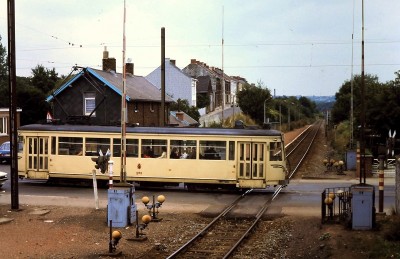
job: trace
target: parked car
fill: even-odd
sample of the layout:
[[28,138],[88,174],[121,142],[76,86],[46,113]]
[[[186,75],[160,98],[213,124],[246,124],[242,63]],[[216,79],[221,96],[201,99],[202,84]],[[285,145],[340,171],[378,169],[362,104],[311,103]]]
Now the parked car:
[[6,162],[10,162],[11,157],[10,156],[10,143],[11,142],[7,141],[2,144],[1,143],[0,150],[0,161],[1,163]]
[[[7,141],[2,144],[1,143],[0,150],[0,163],[7,162],[8,164],[11,160],[10,149],[10,141]],[[22,143],[18,143],[18,146],[19,150],[22,150]]]
[[0,171],[0,187],[2,187],[2,186],[8,178],[7,177],[7,173],[3,172]]

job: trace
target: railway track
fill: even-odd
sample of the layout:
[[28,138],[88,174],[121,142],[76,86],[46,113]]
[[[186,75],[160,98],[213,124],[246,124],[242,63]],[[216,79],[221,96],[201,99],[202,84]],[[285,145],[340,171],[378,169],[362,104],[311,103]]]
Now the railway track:
[[291,179],[297,171],[301,165],[309,151],[320,129],[321,129],[322,121],[319,121],[311,125],[306,129],[294,140],[285,147],[286,154],[286,158],[288,162],[290,170],[289,178]]
[[[236,250],[245,239],[249,236],[272,202],[280,192],[284,186],[278,186],[272,196],[269,196],[257,211],[252,218],[229,218],[225,216],[240,204],[240,202],[245,202],[252,190],[249,190],[243,193],[196,235],[168,257],[169,259],[176,258],[229,258]],[[307,128],[302,134],[286,147],[287,151],[287,158],[292,165],[296,165],[289,175],[290,179],[300,166],[312,144],[321,126],[321,121]]]
[[245,203],[252,190],[248,190],[240,196],[234,201],[221,213],[195,236],[167,258],[227,258],[232,255],[238,246],[245,240],[261,218],[272,201],[272,198],[267,199],[261,206],[255,214],[254,218],[229,218],[225,216],[234,209],[238,207],[240,202]]

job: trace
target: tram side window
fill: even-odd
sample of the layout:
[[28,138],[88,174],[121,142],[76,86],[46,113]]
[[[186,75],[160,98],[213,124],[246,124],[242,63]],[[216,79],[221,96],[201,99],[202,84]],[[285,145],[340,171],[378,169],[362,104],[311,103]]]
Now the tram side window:
[[99,156],[99,151],[101,150],[104,156],[106,153],[108,149],[109,151],[110,147],[110,139],[108,138],[86,138],[85,151],[85,155],[88,156]]
[[52,137],[51,140],[51,154],[54,155],[56,154],[56,137]]
[[[138,139],[126,139],[126,157],[138,157],[138,153],[139,148],[138,143]],[[121,139],[113,139],[113,156],[116,157],[120,157],[121,155]]]
[[185,159],[196,159],[196,155],[197,145],[196,140],[171,140],[170,143],[170,158],[173,159],[180,159],[178,158]]
[[59,137],[58,152],[59,155],[84,155],[82,154],[83,148],[83,138],[73,137]]
[[234,160],[235,158],[235,142],[233,141],[229,141],[229,160]]
[[167,140],[163,139],[142,139],[141,144],[141,157],[146,158],[156,158],[161,157],[162,153],[166,150],[167,150]]
[[226,141],[200,141],[199,145],[200,159],[211,160],[226,160]]
[[270,145],[270,160],[273,161],[282,161],[282,143],[280,142],[271,142]]

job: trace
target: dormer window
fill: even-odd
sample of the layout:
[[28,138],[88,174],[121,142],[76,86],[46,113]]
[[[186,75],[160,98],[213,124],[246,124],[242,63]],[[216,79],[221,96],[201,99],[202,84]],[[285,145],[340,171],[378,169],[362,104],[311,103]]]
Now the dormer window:
[[93,112],[95,108],[96,106],[95,97],[95,93],[85,93],[84,96],[84,115],[90,115],[93,111],[92,117],[93,116],[97,115]]

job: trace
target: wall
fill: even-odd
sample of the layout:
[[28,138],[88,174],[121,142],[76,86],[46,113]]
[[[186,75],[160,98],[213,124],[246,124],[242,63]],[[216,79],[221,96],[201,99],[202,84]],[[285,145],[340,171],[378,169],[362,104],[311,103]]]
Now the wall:
[[82,77],[77,80],[69,87],[54,98],[58,100],[53,100],[53,119],[59,119],[63,122],[66,122],[68,116],[84,116],[84,94],[87,92],[91,92],[95,93],[96,103],[96,107],[101,101],[102,103],[98,108],[95,115],[90,118],[91,124],[102,125],[106,125],[120,120],[121,97],[111,89],[99,84],[95,87]]
[[[192,78],[183,73],[179,68],[170,63],[170,59],[166,59],[165,68],[165,80],[166,94],[176,101],[179,99],[188,100],[189,104],[195,106],[196,104],[196,98],[193,99],[192,89]],[[161,67],[159,67],[145,77],[149,81],[159,89],[161,89]],[[196,89],[194,86],[194,92]]]
[[[5,125],[7,129],[6,128],[6,133],[0,132],[0,144],[4,143],[2,142],[10,141],[10,127],[9,112],[9,108],[0,108],[0,123],[3,123],[4,120],[7,125]],[[17,121],[17,129],[20,125],[20,114],[22,110],[21,109],[17,109],[17,113],[16,117]]]

